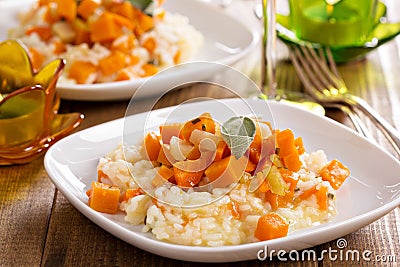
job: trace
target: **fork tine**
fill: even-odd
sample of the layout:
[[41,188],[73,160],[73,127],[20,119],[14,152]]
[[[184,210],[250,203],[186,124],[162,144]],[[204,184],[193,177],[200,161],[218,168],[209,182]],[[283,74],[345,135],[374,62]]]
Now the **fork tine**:
[[325,64],[323,64],[312,46],[301,46],[300,48],[306,61],[310,65],[313,70],[313,73],[314,79],[318,79],[318,81],[323,85],[318,87],[317,88],[322,92],[327,89],[329,89],[328,90],[332,88],[332,81],[329,76],[329,73]]
[[318,90],[317,87],[322,86],[317,79],[312,79],[312,71],[309,65],[304,62],[305,60],[301,54],[300,49],[296,46],[291,46],[292,50],[289,54],[289,56],[299,77],[303,84],[305,89],[312,95],[315,95]]
[[[315,61],[318,66],[319,67],[314,70],[318,73],[320,73],[320,77],[324,77],[326,88],[330,90],[334,89],[339,90],[345,88],[345,85],[339,74],[337,70],[336,65],[329,47],[322,47],[318,48],[319,57],[313,48],[307,45],[308,51],[312,56],[311,61]],[[324,51],[325,51],[328,59],[326,59]]]

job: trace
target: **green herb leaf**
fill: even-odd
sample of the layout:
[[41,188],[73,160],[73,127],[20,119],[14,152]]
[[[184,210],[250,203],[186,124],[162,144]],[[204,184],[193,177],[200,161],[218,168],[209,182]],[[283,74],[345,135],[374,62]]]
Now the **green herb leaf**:
[[152,15],[153,11],[152,9],[153,0],[128,0],[132,5],[139,9],[147,14]]
[[243,156],[246,151],[249,147],[254,138],[256,130],[255,123],[248,117],[239,116],[237,117],[232,117],[222,125],[221,129],[221,133],[224,140],[228,145],[231,150],[231,153],[238,159]]

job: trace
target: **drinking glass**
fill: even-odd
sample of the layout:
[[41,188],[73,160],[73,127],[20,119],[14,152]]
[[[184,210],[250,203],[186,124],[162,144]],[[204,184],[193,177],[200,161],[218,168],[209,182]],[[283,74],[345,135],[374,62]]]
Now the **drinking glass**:
[[276,8],[276,0],[262,0],[263,20],[263,33],[262,44],[261,81],[261,88],[263,96],[268,99],[275,99],[279,100],[281,96],[277,93],[276,72]]

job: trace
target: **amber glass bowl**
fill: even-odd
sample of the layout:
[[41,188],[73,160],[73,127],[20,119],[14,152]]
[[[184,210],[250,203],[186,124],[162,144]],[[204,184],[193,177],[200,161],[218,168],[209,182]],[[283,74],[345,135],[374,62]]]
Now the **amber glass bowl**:
[[16,40],[8,40],[0,43],[0,165],[21,164],[29,162],[43,154],[50,146],[73,131],[79,125],[84,116],[80,113],[58,114],[60,99],[56,92],[56,84],[65,66],[65,62],[62,58],[54,60],[38,71],[34,71],[27,51],[23,44]]

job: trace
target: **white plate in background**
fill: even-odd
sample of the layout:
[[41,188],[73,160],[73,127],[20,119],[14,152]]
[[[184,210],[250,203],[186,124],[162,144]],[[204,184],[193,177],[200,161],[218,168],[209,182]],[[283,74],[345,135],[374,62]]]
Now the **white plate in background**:
[[[169,12],[181,14],[188,17],[191,24],[203,34],[204,38],[204,44],[199,53],[191,62],[200,61],[215,62],[227,65],[231,65],[241,59],[253,49],[258,42],[259,38],[258,33],[255,29],[251,29],[245,25],[239,20],[223,12],[222,10],[201,1],[191,0],[169,0],[165,2],[164,6]],[[57,90],[61,98],[72,100],[103,101],[114,100],[130,99],[139,87],[145,82],[147,78],[135,79],[135,80],[116,82],[83,85],[57,84]],[[183,64],[182,66],[164,74],[157,75],[153,78],[161,80],[152,89],[142,94],[142,97],[159,96],[169,89],[167,85],[170,81],[176,82],[176,76],[181,83],[202,80],[210,78],[223,68],[218,67],[216,68],[200,68],[196,71],[191,67],[187,67]],[[5,40],[9,29],[18,26],[17,14],[28,9],[34,1],[32,0],[6,0],[0,2],[0,40]]]

